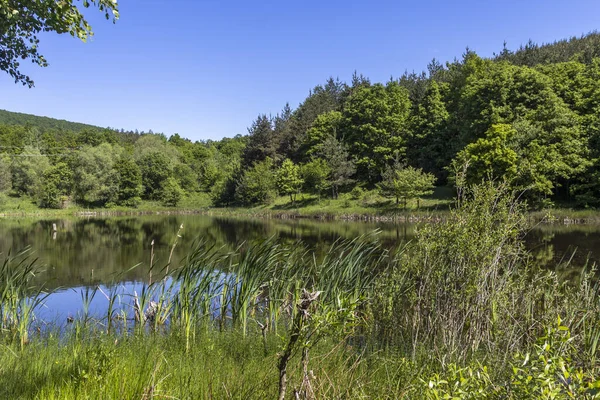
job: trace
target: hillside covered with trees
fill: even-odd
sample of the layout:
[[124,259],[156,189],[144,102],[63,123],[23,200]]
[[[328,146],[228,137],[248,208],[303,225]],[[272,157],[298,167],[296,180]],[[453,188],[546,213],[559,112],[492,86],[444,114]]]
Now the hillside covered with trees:
[[507,180],[517,189],[525,189],[530,206],[538,207],[564,201],[583,207],[600,206],[600,33],[592,34],[544,45],[528,44],[513,52],[505,48],[492,58],[483,58],[468,49],[461,57],[444,65],[434,60],[423,73],[408,73],[384,83],[371,82],[368,77],[356,73],[348,83],[332,78],[310,90],[306,99],[294,109],[287,103],[276,116],[260,115],[250,125],[247,136],[196,142],[174,135],[120,131],[1,111],[0,116],[0,190],[7,195],[33,199],[40,207],[59,208],[72,203],[88,207],[137,206],[142,199],[159,201],[168,206],[177,206],[183,197],[207,192],[215,206],[268,204],[278,195],[287,196],[292,204],[300,193],[333,198],[351,191],[356,197],[371,189],[397,203],[429,194],[434,186],[453,185],[457,172],[471,184],[486,179]]

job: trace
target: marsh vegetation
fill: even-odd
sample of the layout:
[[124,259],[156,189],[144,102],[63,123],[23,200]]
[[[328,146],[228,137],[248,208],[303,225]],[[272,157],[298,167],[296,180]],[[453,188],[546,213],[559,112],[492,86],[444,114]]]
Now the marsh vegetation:
[[[185,257],[177,262],[151,263],[145,280],[131,293],[92,287],[81,291],[82,310],[67,323],[50,326],[35,317],[47,294],[34,288],[36,263],[25,254],[5,258],[1,286],[2,338],[5,350],[0,355],[0,394],[12,398],[283,398],[593,398],[597,396],[598,346],[600,339],[599,301],[596,270],[590,265],[565,281],[554,271],[538,267],[522,242],[527,227],[522,205],[514,200],[509,189],[488,184],[470,189],[445,223],[418,226],[414,239],[395,249],[383,246],[376,232],[332,243],[320,258],[303,242],[283,242],[275,237],[243,243],[233,250],[199,239]],[[89,305],[94,298],[105,303],[102,313],[90,312]]]

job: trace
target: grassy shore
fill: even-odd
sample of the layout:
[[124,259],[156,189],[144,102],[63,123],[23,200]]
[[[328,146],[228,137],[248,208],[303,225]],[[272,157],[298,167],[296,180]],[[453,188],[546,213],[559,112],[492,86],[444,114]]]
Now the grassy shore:
[[[214,207],[208,194],[200,193],[185,197],[177,207],[167,207],[156,201],[144,201],[136,208],[115,206],[108,208],[89,208],[72,205],[64,209],[41,209],[30,199],[5,196],[0,200],[0,217],[30,217],[107,216],[156,214],[200,214],[218,216],[291,219],[300,218],[327,220],[379,221],[394,222],[415,222],[445,219],[451,208],[455,206],[454,192],[448,187],[438,187],[432,195],[419,200],[413,199],[408,201],[405,207],[381,196],[376,191],[366,192],[355,198],[349,193],[341,194],[338,199],[322,198],[308,194],[299,194],[293,203],[287,195],[275,198],[270,204],[250,207]],[[587,210],[563,207],[528,212],[528,216],[531,221],[543,221],[547,223],[568,224],[600,224],[600,211],[591,209]]]
[[221,215],[242,215],[262,217],[335,219],[354,220],[373,220],[398,221],[419,220],[431,217],[433,215],[440,215],[448,212],[453,202],[451,191],[446,188],[438,188],[434,195],[418,200],[408,200],[406,207],[397,204],[392,200],[382,197],[376,192],[366,192],[357,197],[349,193],[341,194],[338,199],[320,198],[314,195],[304,194],[297,195],[295,201],[291,202],[289,196],[276,198],[271,204],[245,208],[211,208],[210,213]]
[[63,209],[48,209],[40,208],[34,200],[27,198],[17,198],[9,196],[3,196],[0,200],[0,216],[9,217],[22,217],[26,216],[55,217],[97,215],[97,216],[149,214],[164,213],[196,213],[205,212],[210,207],[211,203],[209,196],[206,194],[200,193],[192,196],[188,196],[183,198],[178,207],[168,207],[163,205],[157,201],[142,201],[140,205],[136,208],[117,206],[106,208],[91,208],[74,205],[70,205]]

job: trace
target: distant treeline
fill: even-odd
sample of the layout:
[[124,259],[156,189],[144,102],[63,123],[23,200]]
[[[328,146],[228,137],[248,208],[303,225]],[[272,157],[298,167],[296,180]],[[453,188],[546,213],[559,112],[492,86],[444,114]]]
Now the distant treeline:
[[247,136],[195,142],[173,135],[120,131],[0,110],[0,191],[16,196],[30,196],[43,207],[60,207],[72,201],[84,206],[137,205],[141,199],[156,200],[175,206],[183,196],[199,192],[210,193],[215,205],[250,205],[270,202],[278,193],[292,197],[300,192],[336,197],[340,192],[376,188],[389,197],[417,197],[426,192],[433,181],[437,185],[454,184],[457,174],[469,184],[486,179],[508,180],[516,189],[525,189],[531,206],[547,205],[559,199],[585,207],[600,206],[600,34],[594,33],[541,46],[530,42],[513,53],[505,47],[491,59],[482,58],[469,49],[459,58],[444,65],[433,59],[424,73],[407,73],[386,83],[373,83],[366,77],[356,73],[349,84],[333,78],[311,90],[307,98],[294,110],[288,104],[275,116],[260,115],[252,122]]

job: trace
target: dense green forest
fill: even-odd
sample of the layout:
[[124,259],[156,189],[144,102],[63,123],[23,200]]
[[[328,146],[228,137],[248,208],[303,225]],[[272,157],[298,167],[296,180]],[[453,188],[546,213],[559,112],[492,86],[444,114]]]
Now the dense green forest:
[[594,33],[545,45],[530,43],[513,52],[505,47],[491,58],[482,58],[469,49],[459,58],[444,65],[434,59],[423,73],[406,73],[385,83],[374,83],[364,76],[356,73],[348,83],[332,78],[312,89],[306,99],[294,109],[287,103],[276,116],[260,115],[250,125],[247,136],[194,142],[179,136],[101,128],[4,111],[0,112],[0,190],[6,195],[30,198],[41,207],[58,208],[74,203],[85,207],[137,206],[142,199],[159,201],[168,206],[177,206],[183,197],[208,192],[215,206],[269,204],[279,193],[294,202],[298,192],[335,198],[342,192],[360,196],[366,191],[375,191],[395,202],[430,194],[434,186],[454,185],[457,175],[471,184],[487,179],[506,180],[516,189],[523,189],[531,208],[566,202],[583,208],[600,206],[600,34]]

